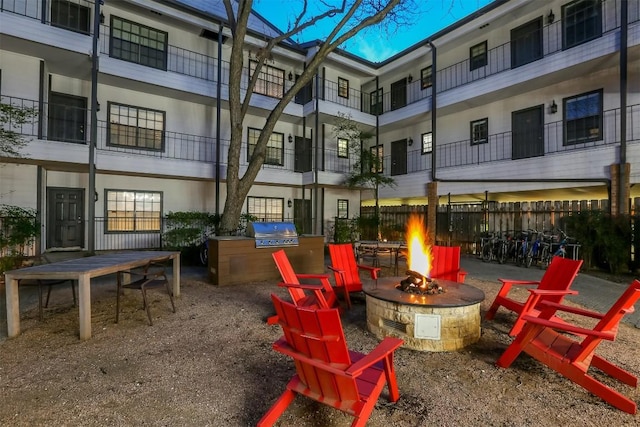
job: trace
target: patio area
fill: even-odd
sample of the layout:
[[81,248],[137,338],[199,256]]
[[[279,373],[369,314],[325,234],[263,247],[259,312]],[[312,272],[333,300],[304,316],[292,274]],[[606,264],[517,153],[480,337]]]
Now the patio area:
[[[38,321],[37,304],[22,308],[22,335],[6,340],[6,318],[0,319],[0,387],[4,402],[0,409],[0,425],[132,425],[144,422],[148,425],[253,426],[277,398],[294,372],[291,360],[271,350],[272,343],[281,336],[281,329],[263,322],[273,311],[270,292],[287,298],[286,291],[273,282],[217,287],[207,283],[204,269],[183,269],[176,315],[164,303],[164,294],[153,298],[154,326],[149,326],[138,294],[126,293],[119,324],[115,324],[115,287],[106,279],[92,293],[93,338],[84,342],[78,339],[78,316],[66,289],[56,290],[43,322]],[[368,423],[372,426],[399,426],[440,425],[444,426],[499,425],[637,425],[638,418],[619,411],[524,355],[507,370],[493,365],[511,340],[506,334],[516,316],[500,311],[494,322],[483,321],[480,341],[456,352],[426,353],[400,348],[395,359],[401,398],[397,404],[387,404],[384,391]],[[349,426],[352,418],[328,407],[298,397],[276,424],[282,426]],[[635,373],[640,373],[640,330],[623,323],[616,341],[600,347],[600,353]],[[364,299],[355,299],[354,308],[341,316],[347,341],[351,349],[368,352],[379,342],[367,329]],[[480,309],[483,316],[500,286],[497,281],[484,279],[466,264],[470,273],[465,282],[482,290],[487,296]],[[636,401],[640,401],[640,390],[616,384],[617,388]]]

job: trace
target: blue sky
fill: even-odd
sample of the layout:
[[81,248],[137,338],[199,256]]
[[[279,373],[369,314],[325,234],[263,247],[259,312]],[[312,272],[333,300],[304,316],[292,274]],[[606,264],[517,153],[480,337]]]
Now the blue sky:
[[[416,11],[415,24],[397,29],[392,35],[379,29],[371,29],[352,38],[344,47],[347,51],[370,61],[379,62],[388,58],[472,13],[490,3],[493,0],[415,0],[421,10]],[[288,0],[254,0],[254,9],[278,28],[284,31],[300,9],[302,1]],[[296,39],[299,43],[315,39],[323,39],[323,35],[330,29],[330,24],[306,32]],[[310,0],[310,13],[315,3],[320,4]]]

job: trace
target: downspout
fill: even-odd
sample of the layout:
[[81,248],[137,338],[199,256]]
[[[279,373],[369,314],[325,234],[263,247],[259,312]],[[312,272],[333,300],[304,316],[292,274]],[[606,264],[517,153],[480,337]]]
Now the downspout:
[[621,0],[621,20],[620,43],[620,110],[621,114],[620,121],[620,161],[619,170],[618,213],[628,213],[629,199],[629,195],[627,191],[627,185],[628,179],[626,167],[627,159],[627,79],[628,57],[627,53],[628,35],[628,0]]
[[431,182],[437,182],[436,171],[436,145],[437,137],[436,118],[437,120],[436,109],[437,105],[436,100],[437,85],[436,62],[436,47],[430,40],[426,40],[431,49],[432,63],[432,80],[431,93],[432,91],[431,100],[431,117],[432,139],[431,168]]
[[220,215],[220,155],[221,149],[220,144],[221,128],[220,124],[221,118],[221,105],[220,105],[222,77],[222,47],[223,41],[222,32],[223,28],[221,23],[219,27],[217,44],[218,43],[217,73],[216,94],[216,153],[215,176],[215,211],[216,215]]
[[[317,229],[318,231],[318,205],[317,201],[318,197],[319,158],[318,149],[319,151],[318,141],[319,137],[321,134],[319,128],[319,101],[320,77],[319,73],[316,73],[315,82],[315,138],[311,140],[315,148],[314,183],[312,195],[313,217],[314,218],[313,225],[313,233],[318,234]],[[324,139],[324,132],[322,132],[322,136]]]
[[[376,231],[376,241],[380,236],[380,231],[381,233],[380,224],[380,217],[379,194],[379,180],[376,180],[375,189],[375,212],[377,228]],[[376,139],[375,143],[377,147],[379,145],[379,118],[380,114],[376,114],[376,133],[375,131]],[[376,98],[378,97],[379,85],[379,76],[376,76]],[[380,174],[377,170],[375,174]],[[376,157],[377,155],[377,148],[376,149]],[[381,161],[384,162],[384,157]]]
[[89,193],[87,197],[88,208],[87,249],[89,253],[95,252],[95,226],[96,180],[95,176],[96,172],[95,163],[95,149],[97,142],[97,111],[98,105],[97,94],[99,63],[98,48],[98,44],[100,28],[100,8],[102,1],[96,1],[94,4],[94,24],[92,44],[91,94],[91,131],[89,147]]

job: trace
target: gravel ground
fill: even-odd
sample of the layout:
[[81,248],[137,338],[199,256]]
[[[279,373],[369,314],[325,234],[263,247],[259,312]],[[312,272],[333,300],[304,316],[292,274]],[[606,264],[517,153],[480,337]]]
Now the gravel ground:
[[[202,280],[184,277],[176,314],[171,313],[167,295],[154,294],[152,302],[153,326],[148,326],[139,293],[127,292],[119,324],[115,324],[115,291],[110,285],[92,295],[92,340],[78,341],[78,311],[65,301],[67,289],[60,289],[56,306],[46,310],[44,323],[37,321],[37,307],[22,313],[22,334],[17,338],[0,341],[0,425],[121,426],[245,426],[254,425],[278,397],[295,371],[291,360],[271,349],[272,344],[281,334],[280,326],[268,326],[263,320],[273,313],[269,293],[283,295],[284,290],[271,283],[257,283],[231,287],[215,287]],[[638,426],[640,418],[621,412],[523,354],[508,370],[493,365],[511,340],[506,334],[515,316],[501,309],[494,321],[483,321],[481,341],[458,352],[426,353],[400,348],[395,359],[401,399],[395,404],[388,404],[385,390],[370,419],[369,426],[567,426]],[[333,409],[298,396],[276,425],[285,426],[348,426],[353,418]],[[640,330],[622,323],[616,342],[601,344],[598,353],[635,374],[640,374]],[[343,315],[343,325],[350,348],[366,353],[379,342],[366,328],[364,300],[357,298],[353,309]],[[498,283],[468,278],[466,282],[483,290],[487,297],[481,308],[483,316],[498,290]],[[596,375],[640,403],[640,391]]]

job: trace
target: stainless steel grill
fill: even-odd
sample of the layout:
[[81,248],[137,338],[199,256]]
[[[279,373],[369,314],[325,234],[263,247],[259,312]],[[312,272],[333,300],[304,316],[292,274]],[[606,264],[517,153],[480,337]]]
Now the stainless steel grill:
[[289,222],[250,222],[247,227],[246,233],[247,237],[254,237],[256,248],[277,247],[298,246],[299,242],[297,232],[294,224]]

